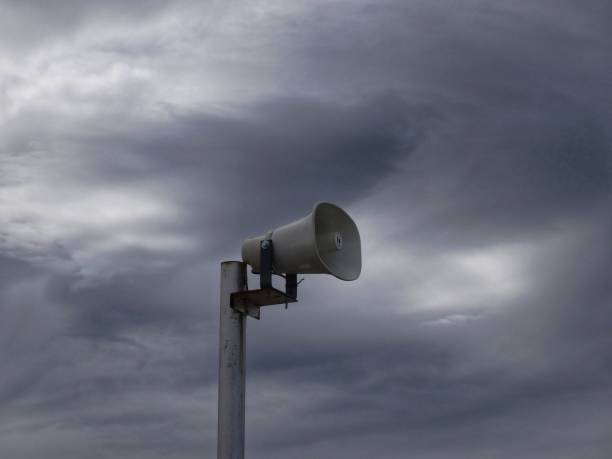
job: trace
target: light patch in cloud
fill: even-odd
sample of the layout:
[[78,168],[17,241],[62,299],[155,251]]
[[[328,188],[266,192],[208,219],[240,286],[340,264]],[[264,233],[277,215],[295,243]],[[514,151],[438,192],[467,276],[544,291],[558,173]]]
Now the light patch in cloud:
[[390,235],[392,231],[383,228],[393,228],[393,225],[373,222],[366,217],[360,220],[364,244],[364,259],[368,260],[364,267],[364,277],[380,286],[378,292],[384,291],[390,302],[400,310],[484,311],[508,303],[528,290],[527,266],[535,246],[531,243],[506,243],[467,249],[463,248],[451,250],[446,249],[434,252],[420,250],[418,244],[403,243],[398,246]]
[[[86,182],[79,168],[82,159],[75,155],[44,152],[5,156],[1,161],[2,168],[11,179],[3,185],[0,200],[1,249],[3,253],[50,267],[78,272],[84,276],[110,275],[114,273],[142,267],[143,259],[122,259],[121,251],[139,251],[158,256],[157,262],[146,261],[147,266],[166,266],[169,260],[193,248],[197,243],[191,237],[171,229],[182,216],[178,207],[168,195],[150,183],[131,184],[122,182],[110,186],[94,181]],[[75,174],[67,179],[71,171]]]
[[472,320],[478,319],[485,316],[482,314],[471,315],[459,314],[452,314],[439,319],[423,322],[420,326],[448,326],[462,324]]
[[[506,302],[516,297],[526,290],[527,281],[524,276],[524,267],[527,263],[529,250],[525,247],[513,244],[466,251],[452,252],[435,257],[430,264],[429,282],[425,282],[422,289],[418,290],[413,294],[416,301],[416,307],[429,309],[446,309],[480,307],[488,308]],[[423,260],[419,260],[416,265],[423,265]]]

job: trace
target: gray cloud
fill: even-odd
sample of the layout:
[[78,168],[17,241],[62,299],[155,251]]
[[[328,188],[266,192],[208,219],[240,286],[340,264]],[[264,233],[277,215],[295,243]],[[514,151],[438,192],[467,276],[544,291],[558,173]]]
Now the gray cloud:
[[335,2],[327,3],[198,4],[194,2],[61,3],[4,2],[0,71],[0,311],[0,358],[6,370],[0,384],[0,444],[11,458],[52,457],[215,457],[218,262],[236,256],[241,239],[302,216],[320,199],[345,205],[361,226],[365,272],[357,283],[343,284],[310,276],[300,289],[301,301],[287,310],[267,308],[260,322],[249,321],[247,448],[251,457],[452,457],[607,458],[612,447],[606,427],[610,422],[610,254],[612,183],[609,74],[610,8],[606,2],[462,3]]
[[106,23],[127,23],[158,15],[166,2],[154,0],[128,4],[117,1],[105,2],[102,6],[99,2],[75,0],[57,2],[51,7],[45,2],[38,0],[15,1],[11,0],[3,0],[2,35],[3,51],[9,55],[15,52],[27,52],[60,40],[70,38],[81,29]]

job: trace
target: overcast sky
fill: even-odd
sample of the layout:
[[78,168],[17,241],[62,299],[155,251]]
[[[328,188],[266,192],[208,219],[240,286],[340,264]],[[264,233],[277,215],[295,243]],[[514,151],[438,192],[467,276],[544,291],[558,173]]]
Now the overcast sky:
[[307,214],[317,200],[336,202],[351,214],[361,230],[364,269],[357,282],[340,282],[328,276],[306,276],[297,305],[265,308],[261,321],[248,320],[247,457],[255,459],[365,458],[398,459],[608,459],[612,453],[612,8],[610,0],[494,0],[209,1],[0,0],[0,457],[11,459],[195,459],[216,457],[218,284],[220,260],[239,259],[241,240]]

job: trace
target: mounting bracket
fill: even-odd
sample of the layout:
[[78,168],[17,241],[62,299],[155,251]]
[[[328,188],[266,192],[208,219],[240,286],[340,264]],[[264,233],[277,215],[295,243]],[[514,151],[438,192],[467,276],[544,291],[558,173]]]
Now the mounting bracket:
[[278,274],[273,272],[273,246],[271,238],[260,241],[260,267],[259,271],[260,279],[260,288],[255,290],[247,290],[239,292],[235,292],[231,294],[231,306],[232,308],[259,320],[260,318],[260,308],[263,306],[292,303],[297,302],[297,274],[287,274],[281,277],[285,277],[285,292],[274,288],[272,284],[272,274]]

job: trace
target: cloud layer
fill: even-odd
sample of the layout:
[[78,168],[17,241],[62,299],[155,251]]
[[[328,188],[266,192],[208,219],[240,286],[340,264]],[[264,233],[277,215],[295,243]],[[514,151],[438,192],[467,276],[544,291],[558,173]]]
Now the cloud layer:
[[520,1],[505,5],[490,2],[356,1],[314,2],[140,2],[3,2],[0,32],[0,358],[5,369],[0,380],[0,446],[10,458],[178,458],[215,457],[218,271],[219,261],[239,257],[240,240],[307,214],[315,201],[330,200],[347,208],[361,229],[364,255],[363,275],[355,284],[311,276],[301,286],[301,301],[287,310],[272,307],[248,325],[247,452],[251,458],[474,458],[608,458],[612,447],[607,426],[612,422],[611,299],[612,178],[610,16],[609,2]]

